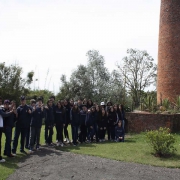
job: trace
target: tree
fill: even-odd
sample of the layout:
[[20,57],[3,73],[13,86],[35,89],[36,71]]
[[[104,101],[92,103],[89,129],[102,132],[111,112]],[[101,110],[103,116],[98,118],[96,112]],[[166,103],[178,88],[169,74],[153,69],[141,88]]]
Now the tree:
[[26,78],[22,78],[22,74],[23,72],[21,67],[20,67],[16,64],[8,66],[7,67],[5,63],[0,63],[0,94],[4,100],[5,99],[16,100],[18,103],[19,101],[19,97],[22,95],[27,95],[28,92],[30,87],[29,86],[31,83],[33,79],[34,72],[32,71],[28,73]]
[[128,49],[127,52],[128,56],[127,56],[122,59],[123,63],[124,64],[120,65],[118,64],[117,66],[121,74],[122,74],[123,80],[127,89],[131,95],[133,100],[136,107],[139,106],[140,101],[141,93],[147,87],[154,83],[157,75],[157,65],[153,63],[154,59],[146,52],[148,51],[142,51],[135,49]]

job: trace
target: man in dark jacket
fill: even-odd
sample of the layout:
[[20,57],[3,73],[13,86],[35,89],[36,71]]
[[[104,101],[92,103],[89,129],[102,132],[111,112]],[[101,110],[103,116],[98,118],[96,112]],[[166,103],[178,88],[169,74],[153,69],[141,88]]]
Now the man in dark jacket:
[[29,106],[27,105],[26,104],[26,100],[25,96],[21,96],[20,99],[21,104],[17,109],[17,118],[15,130],[14,137],[12,152],[13,155],[16,155],[16,152],[18,144],[19,135],[21,134],[21,140],[20,144],[21,144],[20,148],[20,152],[27,154],[26,153],[24,150],[25,140],[26,134],[30,125],[30,122],[29,122],[31,115],[31,111]]
[[[16,114],[15,114],[17,112],[13,111],[16,112],[14,113],[13,112],[10,116],[2,118],[4,119],[4,132],[6,137],[5,144],[4,155],[7,155],[9,157],[14,157],[11,153],[11,147],[12,131],[13,126],[14,128],[15,117],[16,119]],[[9,112],[14,109],[15,111],[15,107],[11,106],[10,107],[10,102],[9,100],[5,100],[4,102],[4,106],[3,111],[5,112]]]

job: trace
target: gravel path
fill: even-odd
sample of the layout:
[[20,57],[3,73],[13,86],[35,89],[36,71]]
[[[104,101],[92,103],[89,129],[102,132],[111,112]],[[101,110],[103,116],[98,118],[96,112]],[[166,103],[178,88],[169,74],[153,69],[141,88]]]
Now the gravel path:
[[53,148],[49,148],[43,147],[42,151],[36,152],[32,155],[29,155],[18,164],[19,167],[14,174],[12,174],[7,180],[180,180],[180,169],[172,169],[159,167],[155,167],[147,165],[143,165],[134,163],[129,163],[112,160],[96,157],[65,152],[60,151]]

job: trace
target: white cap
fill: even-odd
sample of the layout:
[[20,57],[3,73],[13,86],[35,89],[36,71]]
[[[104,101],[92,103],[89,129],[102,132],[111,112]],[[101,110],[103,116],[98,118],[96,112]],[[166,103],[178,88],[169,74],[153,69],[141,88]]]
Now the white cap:
[[103,102],[101,102],[100,105],[103,106],[106,104]]

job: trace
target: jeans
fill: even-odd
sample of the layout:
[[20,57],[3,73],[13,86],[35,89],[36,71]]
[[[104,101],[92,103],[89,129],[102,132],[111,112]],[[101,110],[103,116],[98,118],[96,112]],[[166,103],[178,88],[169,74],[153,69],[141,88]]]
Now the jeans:
[[50,127],[46,125],[45,126],[45,142],[49,144],[53,143],[52,142],[53,128],[52,126]]
[[19,135],[21,134],[20,149],[20,151],[24,151],[24,147],[26,134],[28,130],[28,128],[25,128],[15,127],[14,139],[13,144],[12,152],[15,153],[16,153],[18,143]]
[[99,140],[98,127],[99,126],[95,123],[93,127],[94,127],[94,133],[96,137],[96,142],[100,141]]
[[39,148],[40,136],[40,134],[41,128],[37,127],[30,127],[30,131],[29,146],[30,150],[33,150],[34,144],[36,140],[36,149]]
[[92,127],[88,127],[88,134],[87,138],[89,141],[93,141],[93,137],[95,132],[94,129],[94,127],[90,128]]
[[7,154],[5,155],[10,156],[11,152],[11,146],[12,132],[12,127],[6,127],[5,126],[4,131],[6,138],[5,145],[4,154]]
[[71,125],[72,130],[72,134],[73,144],[76,144],[77,143],[78,135],[78,125]]
[[64,127],[64,134],[65,138],[68,138],[69,140],[68,127],[68,123],[66,123]]

